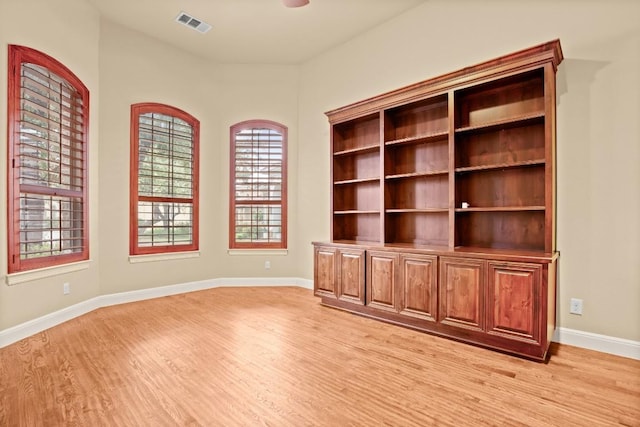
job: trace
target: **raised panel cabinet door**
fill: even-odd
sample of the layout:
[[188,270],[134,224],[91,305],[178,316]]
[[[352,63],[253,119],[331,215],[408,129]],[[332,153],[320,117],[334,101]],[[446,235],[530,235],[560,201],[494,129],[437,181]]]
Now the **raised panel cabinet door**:
[[396,302],[395,287],[397,282],[397,275],[399,259],[399,255],[395,253],[367,251],[367,263],[366,304],[374,308],[396,312]]
[[487,329],[488,333],[502,336],[519,340],[539,342],[541,327],[540,305],[541,299],[541,276],[542,266],[538,264],[499,262],[489,262],[489,281],[488,294]]
[[364,263],[364,250],[354,249],[356,250],[350,250],[341,249],[339,252],[339,261],[338,270],[339,278],[338,299],[351,302],[358,304],[364,305],[365,301]]
[[336,270],[336,249],[329,247],[316,247],[314,251],[315,258],[314,269],[314,295],[325,297],[337,298],[337,292],[338,284]]
[[463,258],[449,258],[443,257],[440,261],[440,323],[467,329],[482,331],[484,327],[484,306],[486,261]]
[[401,255],[401,275],[402,279],[399,287],[399,302],[401,314],[429,321],[436,321],[437,317],[438,300],[437,287],[437,256],[421,255]]

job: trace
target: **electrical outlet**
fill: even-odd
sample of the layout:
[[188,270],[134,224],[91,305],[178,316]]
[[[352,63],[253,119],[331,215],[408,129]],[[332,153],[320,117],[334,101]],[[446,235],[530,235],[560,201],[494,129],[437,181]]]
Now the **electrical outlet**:
[[264,266],[265,269],[269,269],[271,268],[271,264],[270,261],[265,261]]
[[581,299],[575,298],[571,298],[570,303],[570,313],[573,314],[582,315],[583,309],[583,300]]
[[68,283],[63,283],[63,294],[66,295],[70,294],[70,284]]

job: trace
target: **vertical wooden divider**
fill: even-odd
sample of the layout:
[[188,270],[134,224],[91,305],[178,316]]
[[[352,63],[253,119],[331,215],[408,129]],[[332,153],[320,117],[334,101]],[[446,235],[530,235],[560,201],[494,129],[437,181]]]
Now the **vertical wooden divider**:
[[455,245],[456,238],[455,227],[455,108],[454,91],[449,89],[448,96],[448,110],[449,128],[448,145],[449,161],[448,165],[449,171],[448,179],[449,189],[448,212],[449,219],[448,230],[448,246],[452,249]]

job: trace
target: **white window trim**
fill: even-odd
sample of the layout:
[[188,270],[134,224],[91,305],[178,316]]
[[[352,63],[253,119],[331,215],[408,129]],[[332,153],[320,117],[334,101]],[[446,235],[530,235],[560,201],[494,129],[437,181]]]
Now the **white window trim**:
[[90,266],[91,260],[86,260],[73,263],[55,266],[45,267],[43,268],[7,274],[6,279],[6,285],[14,285],[37,280],[88,269]]
[[227,254],[234,256],[241,255],[239,256],[248,255],[255,255],[284,256],[288,255],[288,249],[228,249]]
[[128,258],[130,264],[153,262],[170,260],[174,260],[196,258],[200,257],[200,251],[190,251],[188,252],[172,252],[155,254],[135,255],[130,255]]

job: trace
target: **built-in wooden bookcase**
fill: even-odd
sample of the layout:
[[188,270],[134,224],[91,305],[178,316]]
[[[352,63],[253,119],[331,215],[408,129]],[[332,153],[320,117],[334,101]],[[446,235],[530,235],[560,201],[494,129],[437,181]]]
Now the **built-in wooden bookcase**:
[[331,125],[332,163],[332,242],[316,242],[316,294],[323,298],[323,303],[387,321],[539,359],[545,358],[555,324],[555,292],[558,255],[555,251],[555,74],[562,57],[559,41],[554,41],[393,91],[327,113]]

